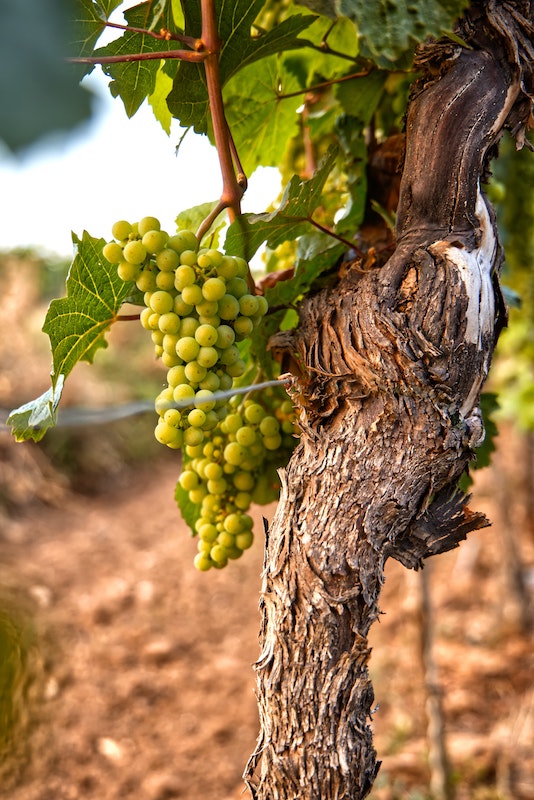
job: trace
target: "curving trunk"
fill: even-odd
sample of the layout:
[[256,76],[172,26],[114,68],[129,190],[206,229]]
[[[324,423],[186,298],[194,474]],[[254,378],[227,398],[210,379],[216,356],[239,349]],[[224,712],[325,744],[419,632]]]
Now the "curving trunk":
[[497,277],[502,257],[492,214],[479,185],[503,128],[510,126],[521,144],[530,107],[528,64],[532,57],[532,10],[529,2],[503,3],[476,3],[457,30],[473,49],[448,42],[428,43],[416,57],[424,76],[416,87],[407,118],[405,159],[399,199],[396,252],[381,268],[362,273],[356,265],[345,265],[336,285],[318,292],[302,304],[298,331],[279,335],[275,345],[287,351],[294,365],[291,392],[300,411],[302,439],[282,477],[282,496],[267,539],[262,598],[261,655],[256,666],[261,732],[244,778],[256,800],[356,800],[368,795],[379,767],[372,741],[373,690],[368,676],[368,630],[377,617],[385,561],[391,557],[416,570],[425,558],[456,546],[471,531],[489,524],[484,516],[471,511],[456,486],[484,433],[478,402],[504,312]]

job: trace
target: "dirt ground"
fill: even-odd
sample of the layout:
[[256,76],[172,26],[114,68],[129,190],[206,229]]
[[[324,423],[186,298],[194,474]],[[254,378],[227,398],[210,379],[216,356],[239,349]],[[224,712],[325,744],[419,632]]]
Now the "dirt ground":
[[[253,663],[257,657],[262,556],[261,535],[243,558],[221,571],[199,574],[192,566],[195,545],[177,511],[172,495],[178,472],[174,453],[156,451],[140,421],[128,429],[147,459],[123,455],[113,426],[99,426],[53,440],[47,447],[14,444],[6,430],[0,433],[0,659],[9,655],[14,702],[0,701],[0,795],[11,800],[166,800],[237,800],[245,796],[241,776],[257,735]],[[502,503],[500,474],[486,469],[476,481],[472,507],[486,512],[496,524],[474,535],[455,552],[437,558],[426,570],[434,611],[435,654],[443,700],[447,746],[458,800],[526,800],[534,798],[534,699],[532,642],[509,584],[510,562],[502,526],[511,526],[516,533],[526,590],[534,590],[534,547],[524,527],[525,512],[517,502]],[[420,652],[420,576],[390,562],[381,603],[383,615],[372,631],[372,672],[378,708],[374,717],[376,747],[383,763],[371,800],[421,800],[430,796],[424,686]],[[4,368],[0,404],[30,398],[49,366],[45,359],[42,370],[17,376],[16,389]],[[102,400],[102,393],[85,382],[83,368],[69,398],[74,402]],[[272,519],[274,506],[254,511],[260,531],[262,514]],[[0,367],[10,357],[0,346]]]

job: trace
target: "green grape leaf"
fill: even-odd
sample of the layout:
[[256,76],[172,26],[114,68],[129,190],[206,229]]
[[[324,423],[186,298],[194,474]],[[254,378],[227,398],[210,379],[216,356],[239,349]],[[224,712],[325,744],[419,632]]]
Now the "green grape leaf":
[[57,409],[63,388],[64,376],[61,375],[54,385],[39,397],[34,400],[19,407],[11,412],[6,421],[7,425],[11,426],[13,435],[18,442],[26,441],[31,439],[36,442],[41,440],[49,428],[55,426],[57,419]]
[[73,234],[77,251],[66,281],[67,297],[51,301],[42,330],[50,337],[52,353],[51,389],[38,398],[13,411],[8,421],[12,426],[15,436],[20,440],[32,438],[37,441],[43,437],[47,429],[55,424],[57,407],[60,400],[64,381],[75,365],[81,360],[92,362],[98,349],[107,347],[105,333],[116,319],[119,309],[134,287],[133,282],[123,282],[118,275],[116,267],[108,263],[100,254],[106,240],[93,238],[85,231],[81,240]]
[[[188,492],[182,488],[179,482],[177,482],[175,490],[175,498],[181,514],[184,520],[191,530],[191,534],[194,535],[196,521],[201,517],[201,504],[195,504],[190,500]],[[187,467],[184,460],[183,468]]]
[[[312,15],[293,15],[272,30],[261,35],[251,37],[250,33],[252,24],[263,4],[263,0],[223,0],[218,6],[218,30],[222,43],[219,65],[221,85],[225,85],[234,74],[256,61],[278,53],[307,46],[308,40],[297,38],[316,18]],[[173,117],[179,119],[182,126],[194,128],[197,133],[206,133],[208,129],[208,97],[203,65],[182,61],[178,67],[173,89],[168,98],[168,104]],[[189,3],[185,7],[186,25],[185,31],[187,35],[199,37],[201,29],[200,9],[197,4]]]
[[156,73],[155,85],[152,92],[148,97],[148,101],[157,120],[165,132],[170,136],[172,116],[167,105],[166,99],[172,87],[172,78],[168,73],[163,63]]
[[347,249],[345,245],[336,241],[324,234],[318,232],[303,236],[299,241],[299,250],[294,277],[289,280],[276,283],[274,287],[265,290],[265,295],[270,307],[282,305],[286,306],[294,304],[307,292],[320,275],[337,263]]
[[429,36],[438,36],[451,30],[455,22],[469,4],[468,0],[444,0],[430,3],[425,0],[375,0],[371,4],[366,0],[297,0],[299,4],[331,18],[346,16],[355,23],[360,35],[360,54],[370,58],[379,64],[384,65],[388,62],[396,62],[417,44]]
[[301,88],[295,77],[283,69],[283,61],[277,56],[272,56],[246,68],[227,84],[224,94],[227,120],[245,173],[249,175],[259,166],[277,166],[281,161],[289,139],[297,133],[299,122],[297,111],[302,102],[302,96],[298,95],[281,100],[279,96],[297,91]]
[[292,240],[310,231],[313,227],[310,221],[315,210],[321,203],[323,189],[328,176],[334,165],[337,153],[337,148],[331,148],[310,180],[302,180],[295,174],[287,186],[279,207],[273,212],[258,214],[245,214],[237,218],[229,227],[225,242],[226,253],[238,255],[249,261],[264,241],[272,250],[285,241]]
[[[356,66],[346,67],[350,63],[347,59],[355,59],[359,51],[359,42],[357,29],[351,20],[344,17],[336,19],[334,26],[331,19],[321,15],[306,29],[306,39],[316,46],[297,53],[287,53],[285,60],[285,67],[298,78],[302,87],[310,86],[319,82],[331,79],[347,73],[347,69],[353,72],[360,70]],[[326,38],[329,49],[343,55],[336,55],[325,50],[322,45]]]
[[73,236],[77,251],[67,278],[67,297],[51,301],[42,330],[50,337],[53,358],[52,379],[54,385],[60,375],[67,376],[78,361],[83,360],[92,363],[96,350],[107,347],[105,333],[116,319],[119,309],[132,290],[133,282],[125,282],[118,276],[116,266],[108,263],[101,253],[106,240],[93,238],[85,231],[81,240]]
[[[159,59],[136,61],[102,65],[103,72],[112,79],[109,87],[113,96],[122,99],[128,117],[132,117],[137,111],[146,98],[155,92],[158,72],[161,63]],[[126,30],[122,36],[94,52],[95,57],[163,52],[173,48],[176,43],[155,38],[147,34]],[[124,12],[124,16],[129,26],[142,29],[150,29],[152,6],[150,2],[145,2]],[[168,20],[168,28],[173,25],[172,20]]]

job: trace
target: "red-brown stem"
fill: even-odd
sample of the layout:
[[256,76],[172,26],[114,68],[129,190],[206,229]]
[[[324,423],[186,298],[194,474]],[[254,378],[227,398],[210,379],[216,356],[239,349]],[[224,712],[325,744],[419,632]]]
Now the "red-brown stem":
[[240,213],[240,202],[244,191],[236,177],[230,141],[229,131],[225,116],[219,69],[220,38],[218,34],[214,0],[201,0],[202,28],[202,40],[207,54],[204,63],[209,103],[216,149],[218,154],[223,182],[223,187],[221,197],[221,204],[228,209],[231,223]]
[[65,60],[69,63],[108,64],[149,60],[176,59],[193,62],[201,62],[205,60],[208,54],[202,51],[196,52],[184,50],[171,50],[165,51],[135,54],[129,54],[117,56],[87,57],[70,57]]
[[319,230],[329,236],[335,239],[344,244],[354,251],[360,258],[365,258],[365,254],[352,242],[337,234],[330,229],[324,226],[310,217],[306,217],[307,221]]
[[119,315],[115,318],[117,322],[122,321],[132,321],[137,320],[137,322],[140,318],[140,313],[136,313],[138,314],[129,314]]

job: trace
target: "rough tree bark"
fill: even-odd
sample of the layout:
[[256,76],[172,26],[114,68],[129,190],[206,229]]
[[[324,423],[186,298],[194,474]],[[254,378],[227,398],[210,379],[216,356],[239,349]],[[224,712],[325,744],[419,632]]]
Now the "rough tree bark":
[[281,501],[267,538],[262,598],[261,655],[256,666],[261,730],[256,750],[244,777],[255,800],[357,800],[368,795],[379,767],[372,741],[373,690],[368,676],[368,630],[379,614],[378,602],[385,562],[390,556],[417,570],[426,557],[454,548],[469,532],[487,525],[485,516],[470,511],[456,486],[484,432],[477,401],[505,313],[497,283],[501,254],[492,212],[479,187],[501,133],[507,126],[522,145],[531,110],[532,80],[532,9],[529,1],[474,3],[457,29],[471,49],[446,41],[425,44],[416,55],[422,75],[409,106],[394,255],[380,268],[363,273],[346,263],[335,285],[319,291],[303,303],[297,332],[281,335],[275,343],[292,360],[292,393],[300,412],[302,439],[282,479]]

